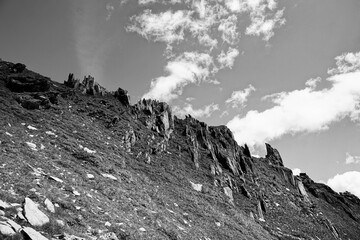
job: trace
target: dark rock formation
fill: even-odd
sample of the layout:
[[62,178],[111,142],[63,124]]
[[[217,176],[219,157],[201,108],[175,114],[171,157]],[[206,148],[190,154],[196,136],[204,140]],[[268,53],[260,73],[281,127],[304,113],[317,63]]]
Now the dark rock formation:
[[19,75],[15,74],[17,75],[10,75],[6,85],[11,91],[16,92],[43,92],[49,90],[50,86],[50,83],[48,78],[42,77],[35,77],[27,75]]
[[21,73],[26,69],[26,65],[21,63],[17,63],[13,65],[11,69],[13,73]]
[[90,76],[91,75],[85,76],[82,82],[81,83],[79,79],[75,79],[73,74],[71,72],[68,77],[68,80],[64,81],[64,85],[81,91],[84,94],[99,96],[104,96],[106,92],[105,89],[96,82],[95,81],[94,77]]
[[174,129],[174,120],[171,109],[169,105],[163,102],[159,102],[155,100],[149,100],[143,99],[138,102],[134,107],[139,114],[140,112],[140,118],[145,124],[148,128],[152,130],[162,134],[164,137],[169,138]]
[[282,159],[277,149],[272,148],[270,144],[266,143],[266,152],[267,150],[266,158],[269,159],[270,163],[274,165],[283,166],[284,166],[283,163]]
[[130,97],[128,93],[129,92],[121,88],[117,88],[119,89],[116,92],[115,90],[114,97],[117,99],[123,104],[126,106],[129,106],[130,104]]

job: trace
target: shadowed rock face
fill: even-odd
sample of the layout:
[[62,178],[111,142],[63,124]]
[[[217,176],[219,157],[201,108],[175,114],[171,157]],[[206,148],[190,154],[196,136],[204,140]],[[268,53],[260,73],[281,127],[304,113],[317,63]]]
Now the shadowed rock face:
[[[131,105],[127,91],[120,88],[114,93],[107,92],[89,76],[81,82],[71,74],[65,84],[60,84],[20,66],[0,61],[0,180],[0,239],[5,238],[3,233],[12,234],[14,238],[24,240],[32,236],[36,239],[143,239],[239,239],[262,240],[277,239],[357,239],[360,234],[360,199],[348,192],[338,194],[326,185],[314,182],[306,173],[294,178],[290,169],[286,168],[278,151],[266,143],[267,155],[262,158],[252,157],[247,145],[239,146],[227,126],[212,127],[195,119],[189,115],[182,119],[174,117],[168,104],[149,99]],[[49,89],[24,87],[18,92],[8,81],[18,76],[28,79],[46,79]],[[36,213],[29,215],[29,208],[22,204],[30,199],[38,204],[32,206]],[[40,218],[42,226],[28,227]]]
[[266,158],[270,160],[270,163],[276,165],[280,166],[284,166],[283,163],[282,159],[277,149],[272,148],[270,144],[266,143],[265,142],[266,147],[267,155],[266,153]]

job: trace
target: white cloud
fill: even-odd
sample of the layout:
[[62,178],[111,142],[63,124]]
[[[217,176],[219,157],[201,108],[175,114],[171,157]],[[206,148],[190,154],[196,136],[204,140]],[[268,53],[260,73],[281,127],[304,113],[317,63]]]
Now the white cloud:
[[222,34],[221,36],[223,41],[231,45],[235,45],[239,40],[240,35],[237,28],[237,24],[238,20],[236,15],[232,15],[225,19],[222,19],[219,24],[218,29]]
[[331,187],[334,190],[338,192],[343,192],[347,191],[350,192],[360,198],[360,172],[354,171],[350,171],[342,174],[338,174],[332,178],[327,181],[327,185]]
[[257,90],[251,85],[248,86],[250,87],[243,89],[245,90],[234,91],[229,99],[228,98],[225,102],[232,105],[232,108],[244,107],[251,92]]
[[229,48],[226,54],[223,50],[220,54],[219,56],[218,54],[217,61],[219,62],[220,66],[220,68],[224,68],[226,67],[231,69],[233,66],[236,58],[239,54],[239,52],[237,49],[233,48]]
[[360,52],[356,52],[358,53],[345,53],[335,58],[336,62],[337,68],[330,69],[328,70],[328,74],[332,75],[346,73],[360,70]]
[[346,158],[345,163],[348,164],[359,164],[360,162],[360,156],[353,156],[347,152],[346,154]]
[[[156,8],[156,12],[148,8],[130,18],[130,24],[126,27],[127,31],[136,33],[149,41],[166,43],[164,54],[168,60],[165,71],[169,74],[152,80],[150,91],[143,96],[166,101],[170,101],[180,95],[184,86],[190,83],[212,82],[219,83],[211,80],[220,69],[233,67],[235,60],[239,55],[238,44],[240,40],[240,36],[243,31],[251,35],[262,36],[267,41],[274,35],[274,29],[284,24],[283,10],[278,11],[276,0],[193,0],[138,0],[139,5],[148,6],[155,4],[163,4],[161,8]],[[184,59],[184,54],[195,49],[218,60],[209,65],[200,64],[197,60]],[[250,17],[250,26],[246,27],[243,23],[244,17]],[[178,4],[176,10],[168,4]]]
[[247,143],[251,145],[258,144],[262,144],[267,141],[278,138],[286,134],[294,134],[300,132],[313,132],[327,129],[331,123],[338,121],[348,116],[357,121],[359,115],[354,115],[353,112],[359,111],[360,87],[360,72],[355,72],[339,75],[331,76],[328,80],[332,85],[331,87],[317,91],[310,87],[285,93],[285,92],[276,95],[272,95],[271,99],[275,106],[262,112],[254,110],[248,112],[245,117],[235,116],[227,125],[234,133],[234,135],[239,144]]
[[225,110],[225,111],[222,112],[220,116],[220,118],[222,118],[229,115],[229,112]]
[[205,80],[210,74],[209,70],[213,64],[213,61],[211,56],[207,54],[192,52],[187,52],[172,61],[168,62],[167,66],[165,68],[166,72],[168,72],[168,76],[163,76],[152,80],[150,90],[145,94],[144,94],[143,98],[150,98],[168,102],[178,97],[182,92],[183,87],[191,83],[199,83]]
[[297,168],[293,168],[295,169],[292,169],[292,172],[294,176],[297,176],[302,172],[301,169]]
[[212,103],[203,107],[203,108],[198,109],[194,109],[192,105],[186,102],[185,107],[181,108],[177,106],[173,107],[173,109],[172,109],[175,114],[180,116],[183,117],[188,114],[189,114],[193,117],[197,118],[202,117],[210,117],[214,111],[218,111],[219,110],[219,106],[216,104]]
[[276,12],[272,17],[268,18],[266,15],[262,14],[253,14],[251,17],[252,22],[250,26],[247,27],[246,32],[247,35],[253,35],[258,36],[263,35],[263,40],[268,41],[274,34],[274,29],[279,27],[285,24],[285,20],[283,16],[284,9]]
[[318,83],[321,82],[321,78],[319,77],[315,78],[313,78],[306,81],[305,85],[310,88],[313,89],[315,89]]
[[111,17],[113,12],[115,9],[115,7],[111,4],[113,3],[107,3],[106,6],[107,14],[106,21],[110,20]]
[[126,28],[128,31],[135,32],[147,39],[156,42],[164,42],[168,44],[184,40],[184,32],[187,27],[191,21],[190,17],[192,13],[191,11],[181,10],[175,11],[169,10],[164,12],[153,14],[151,10],[147,9],[142,14],[133,16],[129,19],[134,23]]

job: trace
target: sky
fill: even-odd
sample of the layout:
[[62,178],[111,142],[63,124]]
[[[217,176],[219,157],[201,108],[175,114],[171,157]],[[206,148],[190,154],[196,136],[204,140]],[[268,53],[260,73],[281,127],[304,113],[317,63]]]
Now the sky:
[[360,1],[356,0],[135,0],[34,0],[30,1],[14,0],[0,0],[0,58],[8,61],[25,63],[28,68],[50,77],[53,81],[63,82],[71,71],[79,78],[91,74],[99,84],[112,91],[120,87],[129,91],[133,104],[142,98],[152,98],[167,102],[171,105],[175,115],[182,117],[188,114],[211,125],[228,125],[240,145],[248,143],[254,155],[265,156],[264,143],[268,142],[280,151],[285,165],[296,172],[306,172],[313,180],[326,183],[337,191],[350,191],[360,197],[360,11]]

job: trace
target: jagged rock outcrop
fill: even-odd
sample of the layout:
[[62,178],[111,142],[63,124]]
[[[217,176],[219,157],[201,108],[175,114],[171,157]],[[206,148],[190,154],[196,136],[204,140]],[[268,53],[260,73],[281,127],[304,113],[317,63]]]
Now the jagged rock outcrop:
[[67,81],[64,81],[64,85],[69,87],[72,88],[80,90],[83,94],[104,96],[106,92],[105,89],[96,82],[95,81],[94,77],[90,76],[91,75],[85,76],[82,82],[80,82],[80,79],[75,79],[73,74],[71,72],[68,77]]
[[[131,107],[127,91],[120,89],[115,93],[102,96],[90,78],[83,83],[70,76],[65,85],[50,81],[50,89],[43,92],[12,92],[6,86],[7,80],[14,75],[13,64],[0,61],[0,142],[0,176],[1,182],[0,197],[7,202],[0,201],[0,225],[17,239],[29,239],[31,232],[50,239],[212,239],[284,240],[289,239],[357,239],[360,234],[360,199],[347,192],[339,194],[324,184],[314,182],[305,173],[294,179],[291,170],[285,167],[278,151],[267,144],[267,155],[262,158],[252,156],[247,145],[239,146],[228,128],[224,126],[212,127],[187,115],[184,120],[173,116],[167,104],[152,100],[143,100]],[[31,226],[31,218],[21,203],[26,195],[40,204],[36,207],[50,219],[43,227],[36,227],[37,234],[26,227]],[[27,69],[15,75],[42,77]],[[34,101],[35,111],[30,111],[24,101]],[[5,238],[0,229],[0,239]],[[70,234],[75,232],[79,237]]]
[[125,90],[121,88],[118,88],[117,91],[114,92],[114,97],[120,101],[120,102],[126,106],[129,106],[130,104],[130,95],[129,97],[128,91]]
[[266,157],[269,161],[271,164],[284,167],[282,159],[277,149],[272,148],[270,144],[266,143],[265,142],[266,147],[266,151],[267,151]]
[[143,113],[139,115],[140,120],[144,121],[145,125],[150,129],[157,132],[162,134],[164,137],[169,138],[171,134],[174,129],[174,118],[171,109],[169,105],[163,102],[159,102],[155,100],[143,99],[138,102],[134,107],[138,112]]

